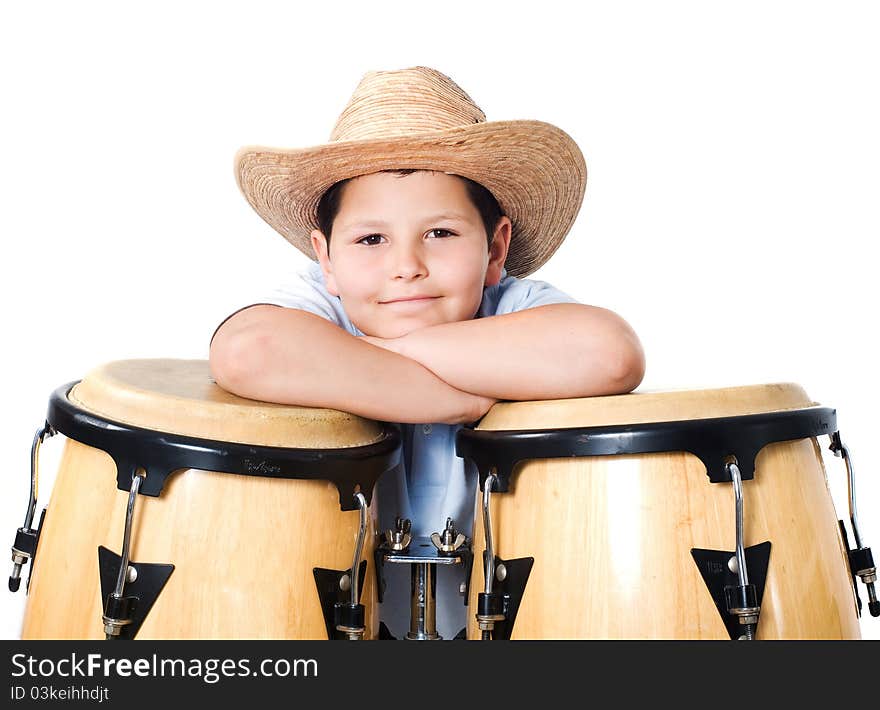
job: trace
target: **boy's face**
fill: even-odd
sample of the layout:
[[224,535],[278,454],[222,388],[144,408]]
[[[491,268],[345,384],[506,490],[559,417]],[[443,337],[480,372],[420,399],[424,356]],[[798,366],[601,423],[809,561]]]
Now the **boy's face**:
[[324,234],[315,229],[310,236],[323,271],[328,292],[339,297],[350,319],[364,334],[386,338],[396,338],[423,327],[473,318],[480,306],[484,287],[498,284],[512,233],[510,220],[503,216],[496,227],[492,247],[488,248],[484,224],[461,179],[444,173],[420,171],[407,175],[376,173],[357,177],[344,185],[341,204],[332,228],[329,255]]

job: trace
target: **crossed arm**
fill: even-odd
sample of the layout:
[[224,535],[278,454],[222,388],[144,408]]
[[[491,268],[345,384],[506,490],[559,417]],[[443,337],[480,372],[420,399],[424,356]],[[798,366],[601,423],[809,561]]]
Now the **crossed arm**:
[[216,333],[210,348],[210,367],[215,380],[226,389],[243,397],[289,404],[337,409],[377,420],[413,423],[460,423],[478,421],[498,399],[523,400],[568,398],[623,393],[636,388],[644,375],[645,362],[641,344],[629,324],[609,310],[578,304],[553,304],[502,315],[423,328],[393,340],[366,336],[358,339],[320,316],[294,309],[263,305],[245,309],[228,320]]
[[475,394],[499,400],[537,400],[615,394],[631,391],[642,381],[645,365],[641,344],[630,326],[612,311],[585,305],[568,303],[541,306],[508,314],[423,328],[396,339],[384,339],[365,336],[368,342],[414,360],[454,387]]

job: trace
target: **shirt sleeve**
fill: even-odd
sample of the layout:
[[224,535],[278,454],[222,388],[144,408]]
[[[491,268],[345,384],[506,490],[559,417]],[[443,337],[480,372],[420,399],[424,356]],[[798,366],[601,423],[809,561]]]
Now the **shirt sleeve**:
[[481,317],[506,314],[539,306],[560,303],[580,303],[576,299],[547,282],[536,280],[523,279],[507,276],[505,271],[501,281],[498,285],[486,289],[479,313]]
[[324,286],[320,268],[315,263],[296,273],[273,289],[262,295],[259,299],[259,303],[274,305],[302,310],[315,314],[342,326],[341,313],[341,304],[339,298],[331,295]]
[[301,310],[315,314],[341,327],[354,334],[358,334],[346,315],[339,298],[330,294],[325,288],[320,267],[317,263],[312,263],[292,275],[276,287],[257,297],[252,303],[237,310],[225,318],[215,330],[211,341],[225,322],[241,311],[256,305],[270,305]]

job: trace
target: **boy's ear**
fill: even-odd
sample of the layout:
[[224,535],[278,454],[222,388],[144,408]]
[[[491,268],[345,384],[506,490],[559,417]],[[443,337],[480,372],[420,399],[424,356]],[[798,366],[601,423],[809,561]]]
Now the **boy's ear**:
[[501,217],[496,225],[492,243],[489,249],[489,258],[484,286],[492,286],[496,285],[500,282],[505,261],[508,253],[512,230],[512,224],[510,220],[507,216]]
[[324,277],[326,288],[331,295],[338,296],[339,294],[335,282],[335,278],[329,256],[329,251],[326,238],[320,230],[315,229],[311,231],[310,236],[312,246],[322,270]]

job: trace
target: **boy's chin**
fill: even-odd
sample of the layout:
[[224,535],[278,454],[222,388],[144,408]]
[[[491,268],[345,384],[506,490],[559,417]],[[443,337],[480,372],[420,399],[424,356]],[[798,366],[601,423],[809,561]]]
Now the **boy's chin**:
[[389,329],[379,329],[375,332],[369,332],[360,328],[359,329],[366,335],[389,340],[402,337],[419,329],[419,327],[410,327],[412,328]]
[[437,323],[410,323],[390,324],[379,327],[367,327],[366,329],[355,323],[359,330],[366,335],[386,339],[391,339],[400,338],[423,328],[429,327]]

